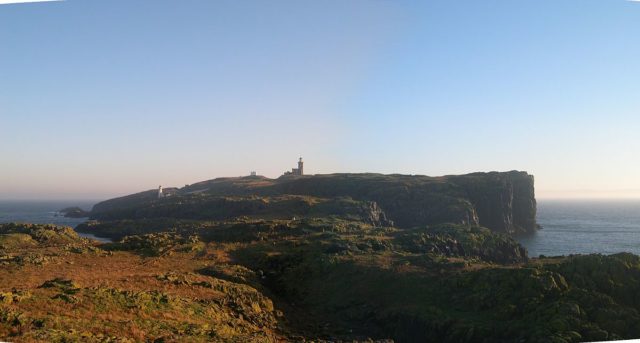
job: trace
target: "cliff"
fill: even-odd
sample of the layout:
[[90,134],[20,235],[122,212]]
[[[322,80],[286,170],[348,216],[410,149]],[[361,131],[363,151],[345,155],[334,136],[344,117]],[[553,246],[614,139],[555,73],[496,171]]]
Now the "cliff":
[[[385,215],[385,219],[402,228],[448,223],[488,227],[493,231],[508,233],[530,232],[536,229],[536,205],[533,177],[525,172],[512,171],[504,173],[497,172],[437,177],[400,175],[364,174],[332,174],[270,179],[262,177],[225,178],[201,182],[179,189],[170,189],[168,198],[158,199],[154,190],[106,201],[95,205],[91,213],[91,218],[106,220],[140,218],[178,217],[185,219],[228,219],[240,215],[261,215],[265,211],[273,213],[273,208],[266,209],[262,206],[248,205],[248,200],[231,202],[222,199],[232,197],[272,197],[295,196],[318,198],[325,202],[345,197],[366,202]],[[304,217],[313,215],[313,211],[300,211],[295,207],[289,210],[277,209],[282,215],[293,216],[297,214]],[[297,202],[288,202],[292,205],[299,206]]]
[[529,232],[537,230],[536,217],[537,207],[534,188],[534,177],[524,172],[512,171],[505,173],[476,173],[463,176],[452,176],[448,177],[452,182],[461,186],[470,202],[474,205],[479,217],[481,226],[488,227],[495,231],[510,233]]
[[379,208],[375,202],[354,200],[348,197],[325,198],[297,195],[259,196],[222,196],[202,194],[195,195],[175,196],[158,201],[152,200],[146,200],[136,205],[122,206],[115,205],[101,212],[97,212],[95,216],[103,220],[109,220],[161,218],[223,221],[243,217],[251,218],[276,219],[336,217],[363,222],[378,226],[393,226],[392,222],[387,219],[385,213]]
[[324,175],[282,180],[269,187],[277,192],[292,194],[306,194],[318,196],[350,196],[354,198],[376,201],[389,217],[400,227],[409,227],[449,223],[485,226],[495,231],[509,233],[527,232],[536,230],[536,205],[533,177],[525,172],[512,171],[505,173],[477,173],[459,176],[430,177],[420,176],[365,174],[342,174]]
[[0,287],[0,339],[18,342],[101,341],[277,342],[288,341],[445,342],[547,342],[570,343],[639,337],[640,305],[640,257],[629,254],[533,258],[509,233],[535,229],[534,178],[522,171],[438,177],[367,174],[340,174],[269,179],[257,177],[210,180],[170,192],[171,196],[159,199],[153,190],[98,204],[91,215],[101,219],[78,226],[77,231],[115,238],[111,243],[100,243],[79,237],[72,229],[46,225],[0,224],[0,280],[7,280]]

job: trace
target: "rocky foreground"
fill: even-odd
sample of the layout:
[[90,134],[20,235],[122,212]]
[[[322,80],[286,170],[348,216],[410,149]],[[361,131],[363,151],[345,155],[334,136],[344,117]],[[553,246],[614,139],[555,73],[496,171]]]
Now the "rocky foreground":
[[[102,244],[79,237],[72,229],[52,226],[12,224],[0,225],[0,340],[19,342],[275,342],[287,341],[476,342],[578,342],[640,337],[640,257],[631,254],[578,256],[532,259],[507,233],[535,229],[534,209],[532,177],[516,172],[440,178],[384,176],[366,174],[272,180],[260,178],[215,180],[170,191],[171,196],[159,199],[147,192],[98,204],[91,213],[94,219],[77,230],[115,239],[113,243]],[[409,216],[410,211],[419,211],[414,219]]]

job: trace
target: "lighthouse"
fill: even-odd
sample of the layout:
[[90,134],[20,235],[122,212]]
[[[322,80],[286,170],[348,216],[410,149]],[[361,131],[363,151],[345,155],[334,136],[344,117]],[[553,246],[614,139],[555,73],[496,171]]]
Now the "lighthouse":
[[298,175],[304,175],[303,168],[303,161],[302,157],[300,157],[298,163]]
[[164,196],[162,186],[160,185],[158,189],[158,198],[163,198]]
[[304,175],[304,172],[303,167],[304,163],[302,157],[300,157],[298,163],[298,168],[292,168],[292,170],[290,171],[285,172],[284,175],[291,175],[300,176]]

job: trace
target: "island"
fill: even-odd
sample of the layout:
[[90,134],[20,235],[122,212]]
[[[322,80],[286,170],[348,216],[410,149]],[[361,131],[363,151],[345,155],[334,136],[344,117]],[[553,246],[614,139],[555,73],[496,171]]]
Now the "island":
[[532,258],[512,235],[537,231],[534,177],[520,171],[441,176],[359,174],[305,175],[300,167],[276,180],[256,175],[209,180],[179,188],[163,187],[97,203],[87,215],[91,218],[75,230],[113,239],[113,243],[101,243],[80,237],[73,229],[50,225],[0,224],[0,338],[14,342],[57,342],[80,341],[113,342],[230,342],[332,341],[387,342],[573,342],[640,338],[640,257],[631,254],[567,256]]
[[65,217],[70,218],[87,218],[90,216],[90,212],[86,211],[79,207],[68,207],[57,211]]

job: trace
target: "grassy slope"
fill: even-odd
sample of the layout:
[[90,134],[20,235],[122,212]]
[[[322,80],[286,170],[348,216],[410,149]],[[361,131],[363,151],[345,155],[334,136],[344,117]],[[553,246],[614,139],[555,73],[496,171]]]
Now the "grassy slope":
[[[181,226],[170,232],[146,221],[126,221],[146,234],[124,238],[119,242],[101,245],[78,237],[69,229],[48,226],[0,225],[0,337],[19,342],[42,341],[144,341],[162,338],[166,341],[276,341],[280,340],[393,338],[399,342],[573,342],[640,337],[640,257],[628,254],[528,260],[521,247],[509,237],[481,228],[449,224],[409,229],[378,227],[356,220],[326,217],[297,220],[246,219],[229,222],[177,222]],[[113,221],[110,229],[117,230],[122,223]]]
[[[184,341],[201,342],[234,340],[241,341],[275,341],[282,335],[278,333],[278,320],[271,301],[255,289],[247,285],[227,281],[198,273],[213,263],[227,262],[225,252],[206,248],[203,244],[175,246],[163,256],[147,257],[139,251],[122,251],[108,252],[94,247],[94,243],[75,236],[63,243],[30,243],[28,247],[22,244],[10,246],[6,243],[2,249],[3,254],[14,258],[4,260],[0,275],[0,336],[15,342],[90,341],[142,341],[162,338],[166,341]],[[40,255],[46,258],[34,261],[19,259],[20,256]]]

